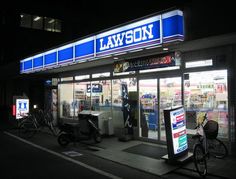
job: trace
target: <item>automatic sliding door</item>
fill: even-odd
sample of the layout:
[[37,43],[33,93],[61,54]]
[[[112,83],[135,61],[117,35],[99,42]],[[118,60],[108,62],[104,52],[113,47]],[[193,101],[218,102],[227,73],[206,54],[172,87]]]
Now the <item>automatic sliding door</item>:
[[139,80],[139,88],[140,108],[140,137],[143,137],[151,139],[158,139],[158,113],[157,88],[157,79],[147,79],[143,80]]
[[182,105],[182,97],[181,92],[182,94],[181,85],[181,77],[174,77],[170,78],[160,78],[160,100],[160,140],[165,141],[166,141],[166,137],[164,121],[164,117],[163,110],[166,108],[168,108]]

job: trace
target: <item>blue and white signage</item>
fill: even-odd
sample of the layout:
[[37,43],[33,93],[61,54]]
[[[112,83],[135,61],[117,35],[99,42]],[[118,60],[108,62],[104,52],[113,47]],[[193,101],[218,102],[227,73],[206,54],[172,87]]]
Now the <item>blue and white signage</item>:
[[125,52],[132,51],[165,43],[180,41],[184,41],[184,31],[183,12],[179,10],[175,10],[166,13],[154,16],[123,26],[89,37],[83,39],[49,51],[20,61],[20,73],[26,73],[33,72],[47,68],[53,68],[61,66],[62,64],[71,65],[80,62],[97,59],[104,56],[117,54]]
[[16,119],[19,119],[28,114],[26,113],[29,113],[29,99],[16,99]]
[[110,31],[100,34],[96,36],[96,45],[97,43],[96,50],[97,56],[101,56],[113,53],[113,54],[116,53],[130,50],[135,49],[142,47],[150,46],[154,44],[160,44],[160,17],[162,16],[155,16],[150,18],[130,24]]

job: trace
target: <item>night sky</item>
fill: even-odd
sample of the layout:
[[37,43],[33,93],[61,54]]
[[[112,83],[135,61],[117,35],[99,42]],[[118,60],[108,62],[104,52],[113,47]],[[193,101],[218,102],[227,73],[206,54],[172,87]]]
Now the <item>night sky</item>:
[[22,0],[15,3],[11,3],[7,6],[10,8],[17,9],[26,13],[41,15],[48,14],[49,17],[58,16],[59,19],[66,19],[75,27],[70,29],[71,39],[79,38],[91,34],[96,33],[102,30],[131,21],[150,14],[177,7],[183,8],[185,12],[185,19],[192,19],[187,25],[187,30],[196,33],[196,37],[201,37],[201,34],[211,35],[219,34],[225,32],[232,32],[236,30],[233,23],[232,23],[235,11],[234,9],[233,1],[229,1],[223,2],[224,1],[202,0],[128,0],[69,0],[47,1],[42,1],[38,2]]

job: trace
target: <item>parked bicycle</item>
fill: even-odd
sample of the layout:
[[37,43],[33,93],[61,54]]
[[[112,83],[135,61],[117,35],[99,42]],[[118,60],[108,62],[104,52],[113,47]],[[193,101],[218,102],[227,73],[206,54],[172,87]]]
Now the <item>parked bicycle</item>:
[[217,138],[219,125],[216,121],[211,120],[207,120],[207,114],[206,112],[203,118],[203,121],[197,125],[196,130],[197,128],[197,132],[192,138],[197,140],[196,144],[194,146],[193,152],[193,156],[194,162],[196,169],[200,176],[205,177],[207,174],[207,161],[210,157],[210,155],[220,159],[224,158],[228,155],[228,151],[226,146],[221,140]]
[[29,113],[20,120],[18,124],[18,132],[20,136],[26,138],[30,138],[34,136],[37,132],[42,130],[44,127],[48,127],[48,128],[54,136],[57,136],[58,132],[58,131],[54,123],[52,114],[48,111],[43,111],[39,109],[36,109]]

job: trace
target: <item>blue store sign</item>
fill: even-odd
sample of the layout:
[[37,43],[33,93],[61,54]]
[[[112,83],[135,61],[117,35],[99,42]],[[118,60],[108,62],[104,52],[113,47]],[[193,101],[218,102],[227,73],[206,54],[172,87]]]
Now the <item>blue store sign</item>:
[[74,64],[79,61],[84,61],[96,59],[109,55],[112,55],[148,47],[156,46],[160,44],[179,41],[184,41],[184,23],[183,12],[179,10],[174,10],[169,12],[154,16],[141,20],[120,27],[98,34],[80,40],[54,49],[25,59],[20,61],[20,72],[23,73],[35,72],[35,71],[48,69],[62,66],[63,65]]

